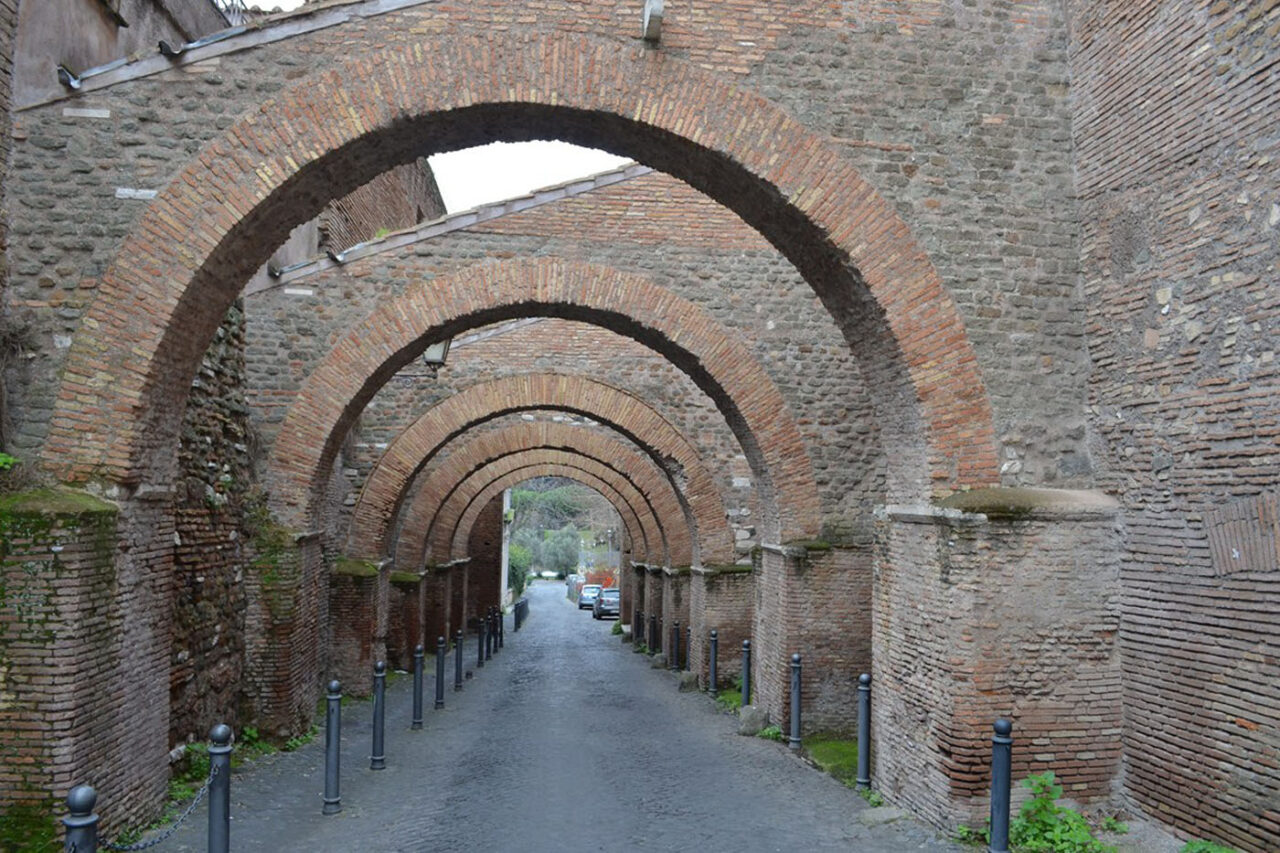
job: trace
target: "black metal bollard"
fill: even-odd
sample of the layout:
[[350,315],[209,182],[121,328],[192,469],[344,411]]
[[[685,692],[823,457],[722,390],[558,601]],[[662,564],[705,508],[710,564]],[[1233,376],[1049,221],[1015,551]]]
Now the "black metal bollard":
[[791,712],[789,746],[791,750],[799,750],[801,746],[802,660],[800,653],[794,653],[791,657]]
[[437,640],[436,657],[436,669],[435,698],[434,709],[438,710],[444,708],[444,675],[446,664],[447,641],[443,636],[439,636]]
[[376,661],[375,666],[373,700],[373,718],[372,749],[370,769],[375,770],[385,769],[385,692],[386,666],[384,661]]
[[868,789],[870,785],[870,748],[871,675],[865,673],[859,676],[858,697],[858,748],[856,786],[860,789]]
[[478,635],[478,647],[477,668],[483,668],[485,659],[486,629],[486,620],[482,618],[479,620]]
[[223,723],[213,726],[210,735],[211,744],[208,750],[211,770],[208,792],[208,821],[207,848],[210,853],[230,853],[230,780],[232,744],[232,729]]
[[505,623],[504,614],[500,605],[496,610],[496,614],[498,629],[498,649],[503,648],[505,643]]
[[692,663],[690,659],[692,647],[692,625],[686,627],[685,649],[682,669],[686,671],[691,670]]
[[1006,719],[997,719],[994,724],[992,764],[990,816],[990,836],[989,853],[1008,853],[1009,843],[1012,739],[1011,735],[1012,725],[1011,721]]
[[657,649],[657,616],[651,613],[649,616],[648,636],[649,640],[648,648],[648,652],[651,656],[655,654]]
[[680,630],[679,623],[677,620],[673,625],[671,634],[672,644],[670,652],[671,656],[669,663],[669,668],[673,671],[678,671],[680,668],[679,662],[680,642]]
[[742,671],[741,678],[742,684],[741,703],[744,707],[750,704],[751,692],[750,666],[751,660],[751,647],[749,639],[744,639],[742,647]]
[[709,667],[707,689],[714,696],[717,691],[717,668],[718,646],[718,631],[713,628],[710,632]]
[[65,830],[65,850],[77,853],[98,853],[98,830],[99,816],[93,812],[97,798],[96,791],[89,785],[81,785],[71,789],[66,798],[69,815],[61,819]]
[[459,629],[455,635],[455,665],[454,690],[459,692],[463,687],[463,656],[464,634],[463,630]]
[[328,685],[326,716],[325,761],[325,782],[322,814],[327,815],[335,814],[341,811],[340,784],[340,756],[339,752],[341,720],[341,688],[339,680],[332,680]]
[[490,608],[486,615],[485,621],[486,629],[485,656],[487,661],[492,658],[495,634],[493,623],[492,608]]
[[633,626],[633,640],[637,643],[641,643],[645,642],[645,624],[644,613],[640,610],[636,610],[634,614],[635,623]]
[[424,656],[424,645],[418,644],[414,651],[413,712],[411,730],[420,730],[423,726]]

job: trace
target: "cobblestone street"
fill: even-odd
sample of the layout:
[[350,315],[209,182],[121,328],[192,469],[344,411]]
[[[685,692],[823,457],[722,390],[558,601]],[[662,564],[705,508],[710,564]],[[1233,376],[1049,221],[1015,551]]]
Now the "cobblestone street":
[[[506,632],[507,644],[457,695],[448,688],[445,710],[432,711],[432,672],[427,673],[425,729],[410,732],[412,679],[402,676],[388,689],[387,770],[369,771],[371,702],[352,703],[344,708],[342,813],[322,818],[323,737],[296,752],[270,755],[232,777],[232,849],[242,851],[441,851],[506,850],[891,851],[956,849],[910,819],[868,829],[857,818],[868,807],[855,793],[791,755],[778,743],[736,735],[735,719],[719,713],[704,694],[680,694],[669,672],[654,670],[609,633],[613,622],[596,622],[565,599],[559,582],[533,585],[530,618],[520,633]],[[163,850],[204,851],[205,817],[202,807]],[[468,670],[475,668],[473,639],[465,659]]]

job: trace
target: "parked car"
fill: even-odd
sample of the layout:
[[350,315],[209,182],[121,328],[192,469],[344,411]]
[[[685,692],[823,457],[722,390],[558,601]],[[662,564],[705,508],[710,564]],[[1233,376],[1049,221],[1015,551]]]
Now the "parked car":
[[606,616],[620,617],[620,590],[615,587],[602,589],[596,598],[593,607],[593,618],[598,620]]
[[578,604],[578,609],[592,609],[595,601],[602,588],[599,584],[587,584],[582,587],[579,595]]

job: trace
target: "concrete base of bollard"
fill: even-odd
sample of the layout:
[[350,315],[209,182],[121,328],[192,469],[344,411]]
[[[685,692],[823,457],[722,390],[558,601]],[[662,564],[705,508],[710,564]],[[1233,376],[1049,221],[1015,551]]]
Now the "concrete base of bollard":
[[700,687],[697,675],[688,671],[679,673],[679,692],[696,692],[700,690]]
[[651,668],[660,669],[666,668],[667,664],[665,654],[661,653],[656,653],[651,657],[650,662]]

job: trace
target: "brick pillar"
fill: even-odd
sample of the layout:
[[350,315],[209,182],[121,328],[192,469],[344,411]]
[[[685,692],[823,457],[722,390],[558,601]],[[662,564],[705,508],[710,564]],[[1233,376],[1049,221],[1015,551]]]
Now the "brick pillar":
[[956,499],[966,511],[943,507],[888,507],[879,514],[873,599],[873,696],[874,782],[879,789],[940,827],[978,823],[987,815],[991,726],[997,716],[1014,720],[1014,780],[1052,768],[1072,799],[1085,800],[1108,795],[1119,764],[1121,725],[1120,659],[1114,640],[1119,621],[1119,537],[1116,506],[1102,495],[1023,489],[974,492]]
[[[0,614],[0,733],[0,814],[19,804],[62,813],[61,799],[73,785],[91,781],[98,789],[105,829],[149,820],[162,805],[168,778],[168,697],[170,586],[174,525],[167,493],[118,507],[84,493],[58,489],[6,495],[0,502]],[[124,553],[116,546],[121,541],[131,545]]]
[[449,589],[450,625],[455,632],[460,629],[466,632],[470,630],[470,615],[467,609],[468,593],[469,561],[464,559],[450,564],[446,567],[449,573]]
[[471,560],[468,595],[470,616],[475,617],[481,615],[490,607],[502,604],[501,575],[501,557],[503,534],[503,499],[500,495],[491,500],[477,516],[468,539],[468,556]]
[[391,572],[388,613],[389,619],[386,644],[388,666],[397,669],[412,671],[414,648],[420,643],[431,648],[434,644],[434,636],[429,644],[424,638],[422,605],[424,588],[428,582],[423,574],[414,572]]
[[344,694],[366,695],[371,691],[374,661],[385,657],[386,615],[384,588],[390,573],[369,562],[342,559],[335,567],[330,576],[329,599],[331,651],[329,676],[341,680]]
[[[623,552],[620,556],[620,561],[618,572],[620,595],[620,610],[619,621],[630,628],[636,593],[636,580],[627,553]],[[630,633],[624,634],[624,639],[630,642]]]
[[451,611],[453,579],[455,572],[452,566],[430,567],[426,570],[420,596],[420,603],[423,625],[424,645],[433,649],[436,638],[443,636],[450,640],[457,626],[453,619]]
[[[648,632],[650,623],[650,616],[657,616],[659,631],[665,626],[663,608],[664,596],[662,566],[645,565],[645,603],[646,632]],[[654,639],[646,633],[647,645],[652,648],[655,644]],[[667,644],[664,636],[659,644],[663,649]]]
[[741,641],[750,637],[754,614],[754,578],[751,566],[732,566],[692,568],[689,582],[689,609],[693,627],[691,650],[692,670],[697,673],[702,684],[707,683],[709,660],[709,631],[717,629],[718,647],[717,677],[722,685],[741,673]]
[[327,669],[327,654],[329,597],[328,576],[324,571],[319,536],[311,535],[296,536],[280,528],[251,543],[253,554],[245,573],[246,613],[246,692],[261,730],[285,738],[311,726],[320,683]]
[[670,642],[672,626],[677,620],[680,624],[681,638],[681,647],[683,648],[686,630],[689,624],[690,613],[688,588],[690,570],[686,568],[678,568],[664,567],[662,571],[663,579],[663,604],[662,611],[665,621],[664,648],[670,656]]

